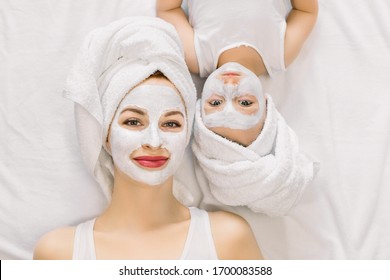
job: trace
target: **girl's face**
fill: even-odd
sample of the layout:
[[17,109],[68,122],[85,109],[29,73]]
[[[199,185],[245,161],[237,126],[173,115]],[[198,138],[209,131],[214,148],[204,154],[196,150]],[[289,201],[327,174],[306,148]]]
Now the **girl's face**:
[[167,179],[171,177],[179,166],[186,147],[187,133],[186,111],[178,92],[171,82],[162,78],[150,78],[129,92],[122,101],[114,117],[110,132],[109,142],[114,163],[118,169],[133,179],[137,181],[151,185],[158,185],[164,183]]
[[211,74],[206,81],[203,89],[202,98],[202,117],[206,127],[211,128],[226,128],[244,130],[255,127],[259,122],[265,110],[265,98],[263,94],[261,83],[257,76],[252,72],[240,64],[232,62],[223,65]]

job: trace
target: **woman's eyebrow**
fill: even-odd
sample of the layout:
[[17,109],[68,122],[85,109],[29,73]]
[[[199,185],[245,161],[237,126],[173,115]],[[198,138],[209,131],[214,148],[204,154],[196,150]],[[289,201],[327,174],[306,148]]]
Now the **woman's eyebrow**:
[[177,114],[182,116],[184,119],[184,114],[183,116],[182,112],[178,111],[169,111],[171,112],[167,112],[167,113],[163,115],[166,117],[172,116],[173,115],[177,115]]
[[139,114],[143,116],[146,114],[145,112],[139,109],[133,108],[125,108],[121,113],[121,114],[125,112],[126,111],[134,112],[135,113]]

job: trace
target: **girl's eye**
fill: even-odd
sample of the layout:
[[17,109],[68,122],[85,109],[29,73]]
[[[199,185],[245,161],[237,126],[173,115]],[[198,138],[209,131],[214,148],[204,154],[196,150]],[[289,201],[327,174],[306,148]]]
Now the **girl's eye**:
[[212,100],[208,102],[211,106],[215,107],[221,105],[222,104],[222,100],[215,99],[217,100]]
[[248,100],[240,100],[238,101],[240,105],[245,107],[249,106],[253,104],[254,103]]
[[125,125],[130,126],[142,126],[142,123],[137,119],[127,119],[124,123]]
[[164,123],[163,124],[162,126],[164,127],[171,128],[180,128],[181,126],[182,125],[178,122],[173,121],[169,121]]

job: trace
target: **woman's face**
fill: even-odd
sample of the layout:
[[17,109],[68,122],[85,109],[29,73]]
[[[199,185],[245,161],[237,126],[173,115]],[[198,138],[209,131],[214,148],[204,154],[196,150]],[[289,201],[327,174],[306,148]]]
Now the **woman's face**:
[[260,81],[254,73],[240,64],[232,62],[223,65],[211,74],[206,81],[203,89],[202,98],[202,118],[206,127],[219,134],[232,140],[237,138],[236,135],[229,135],[233,132],[238,135],[243,132],[248,133],[253,131],[257,131],[264,116],[266,108],[266,102]]
[[129,92],[122,101],[114,117],[111,127],[109,141],[114,164],[118,169],[133,179],[151,185],[158,185],[164,182],[173,175],[180,163],[185,151],[187,139],[187,132],[186,111],[178,92],[171,82],[163,78],[150,78]]

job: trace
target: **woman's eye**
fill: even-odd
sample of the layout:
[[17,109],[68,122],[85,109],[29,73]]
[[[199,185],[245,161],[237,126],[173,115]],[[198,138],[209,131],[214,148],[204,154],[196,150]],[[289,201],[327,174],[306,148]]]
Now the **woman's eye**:
[[254,103],[252,101],[246,100],[240,100],[238,101],[241,106],[246,106],[244,107],[252,105]]
[[208,102],[211,106],[218,106],[222,104],[222,100],[212,100]]
[[171,121],[167,121],[169,122],[165,122],[162,126],[164,127],[171,128],[177,128],[181,127],[181,124],[177,122]]
[[142,124],[139,120],[135,119],[129,119],[125,121],[124,124],[128,126],[142,126]]

